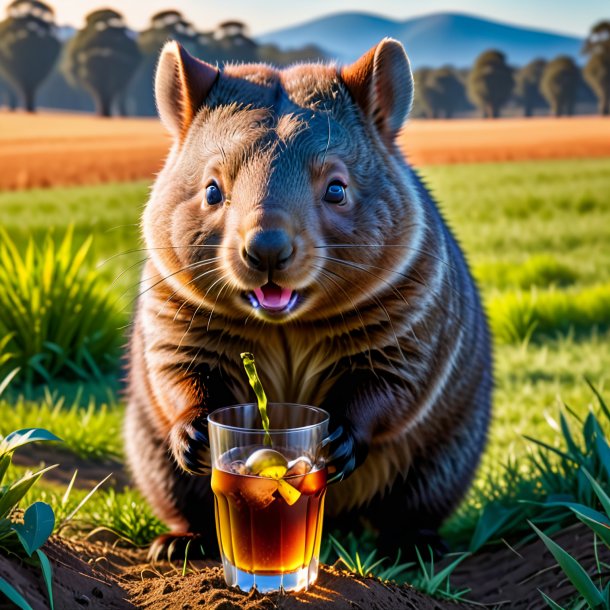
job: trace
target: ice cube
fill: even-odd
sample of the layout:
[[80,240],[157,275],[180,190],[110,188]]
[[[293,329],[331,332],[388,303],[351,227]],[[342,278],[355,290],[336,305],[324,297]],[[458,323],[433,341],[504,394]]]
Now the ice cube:
[[258,510],[262,510],[271,504],[275,499],[274,495],[278,488],[278,482],[274,479],[262,477],[253,477],[249,476],[244,478],[240,481],[239,492],[242,497],[248,504],[251,509]]
[[235,460],[229,464],[229,471],[234,474],[244,475],[248,474],[248,468],[243,460]]
[[310,472],[313,466],[311,460],[306,456],[302,456],[290,461],[287,466],[288,468],[285,477],[296,476],[302,476]]

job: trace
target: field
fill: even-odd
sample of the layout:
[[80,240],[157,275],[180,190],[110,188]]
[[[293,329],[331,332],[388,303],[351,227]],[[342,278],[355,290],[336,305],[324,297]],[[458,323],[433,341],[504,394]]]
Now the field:
[[[65,114],[42,114],[34,116],[0,111],[0,191],[66,185],[92,184],[150,178],[161,166],[168,147],[168,138],[157,119],[114,119],[110,121],[94,117]],[[412,162],[417,165],[475,162],[604,157],[610,156],[610,124],[602,118],[581,116],[556,120],[551,118],[507,119],[490,124],[487,120],[474,119],[442,121],[413,120],[408,123],[401,138],[401,146]]]
[[[456,545],[471,535],[482,505],[489,497],[489,480],[503,480],[508,462],[529,453],[523,434],[558,447],[558,407],[565,401],[581,419],[596,401],[586,379],[607,396],[610,382],[610,160],[610,123],[591,118],[564,120],[412,123],[403,136],[410,158],[421,161],[420,170],[464,248],[481,288],[495,336],[496,387],[494,397],[494,418],[488,448],[474,488],[460,510],[445,528],[445,535]],[[0,114],[0,189],[72,183],[83,169],[78,162],[97,164],[88,181],[102,184],[0,192],[0,224],[23,250],[32,235],[38,243],[51,226],[59,238],[73,224],[77,242],[95,236],[87,264],[97,270],[121,306],[126,324],[137,292],[141,258],[138,221],[150,182],[121,180],[149,175],[157,167],[167,143],[158,129],[145,121],[98,122],[94,119],[66,117],[67,124],[80,121],[86,137],[61,140],[62,120],[50,123],[38,117],[47,130],[22,137],[15,123],[8,132],[1,129],[7,115]],[[107,472],[114,471],[116,490],[99,490],[84,511],[84,528],[107,527],[142,545],[162,527],[141,505],[141,500],[123,485],[128,481],[121,467],[120,426],[123,406],[116,394],[118,370],[107,383],[53,384],[54,396],[41,397],[42,391],[34,389],[29,399],[10,392],[0,402],[0,436],[20,427],[44,424],[66,440],[62,454],[51,450],[20,461],[17,473],[41,460],[62,462],[62,475],[49,474],[41,492],[57,506],[74,467],[82,470],[70,501],[74,503]],[[28,173],[22,184],[11,183],[4,165],[8,144],[14,140],[23,144],[15,155],[16,168],[31,151],[33,168],[52,172],[45,177]],[[121,130],[138,162],[122,169],[114,151],[122,149]],[[530,586],[529,607],[541,607],[539,593]],[[459,583],[477,590],[477,584],[458,574]],[[487,580],[493,577],[479,559],[478,568]],[[42,159],[57,158],[57,165],[45,169]],[[548,569],[536,586],[550,583]],[[522,464],[519,476],[528,477],[527,466]],[[537,137],[543,139],[539,148],[530,148]],[[482,593],[474,600],[489,602]],[[68,404],[56,406],[66,396]],[[133,562],[143,561],[136,552]],[[537,546],[530,554],[542,554]]]

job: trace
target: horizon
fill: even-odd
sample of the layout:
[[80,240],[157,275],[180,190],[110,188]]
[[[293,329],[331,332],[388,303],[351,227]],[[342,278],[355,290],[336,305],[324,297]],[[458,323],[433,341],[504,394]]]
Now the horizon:
[[[378,10],[372,11],[366,0],[310,0],[306,7],[295,8],[274,0],[260,0],[255,7],[244,0],[235,0],[229,6],[220,0],[208,0],[206,8],[195,0],[151,0],[145,5],[134,2],[105,2],[98,0],[63,0],[49,3],[55,11],[57,25],[81,28],[86,14],[96,9],[105,7],[114,8],[123,14],[129,27],[135,30],[145,30],[151,16],[158,11],[173,8],[179,11],[201,31],[214,29],[221,22],[237,18],[245,23],[254,37],[263,35],[341,13],[362,13],[377,17],[399,21],[442,13],[461,14],[494,21],[513,26],[546,31],[571,36],[584,37],[594,23],[610,13],[605,0],[582,0],[577,7],[569,0],[540,0],[534,4],[526,0],[515,0],[509,5],[499,0],[429,0],[425,7],[405,9],[404,3],[396,0],[377,0]],[[0,4],[4,13],[11,0],[2,0]]]

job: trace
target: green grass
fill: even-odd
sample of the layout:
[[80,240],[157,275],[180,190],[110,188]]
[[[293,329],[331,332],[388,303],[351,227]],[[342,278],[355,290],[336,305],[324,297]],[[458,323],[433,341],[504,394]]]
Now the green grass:
[[43,425],[62,439],[63,443],[56,446],[59,451],[67,451],[85,459],[122,458],[122,441],[121,428],[124,408],[114,403],[97,403],[92,399],[81,407],[81,401],[77,396],[72,403],[67,403],[64,397],[57,397],[48,393],[42,400],[34,401],[21,398],[11,400],[7,399],[0,399],[0,436],[5,435],[14,430],[35,427]]
[[40,244],[31,237],[23,254],[4,230],[0,230],[0,330],[2,358],[5,362],[0,364],[0,379],[16,370],[16,380],[29,387],[58,378],[102,379],[103,371],[116,370],[120,346],[123,340],[119,330],[125,323],[120,304],[96,271],[86,265],[92,238],[87,238],[82,244],[74,245],[71,226],[59,241],[47,233]]
[[75,243],[82,243],[92,234],[93,238],[90,260],[98,265],[99,272],[105,280],[114,281],[118,291],[127,290],[136,283],[139,275],[137,263],[143,258],[143,252],[121,253],[141,247],[139,223],[141,213],[147,198],[149,184],[142,182],[69,188],[37,189],[21,192],[0,192],[0,224],[23,251],[30,235],[40,240],[50,228],[54,228],[58,236],[62,236],[69,225],[73,225]]
[[[559,397],[583,415],[594,399],[584,380],[586,376],[602,391],[608,390],[610,365],[608,321],[610,269],[610,159],[439,166],[425,168],[422,173],[468,256],[480,285],[499,339],[495,348],[496,388],[494,398],[494,416],[488,447],[475,489],[484,485],[489,471],[498,472],[498,465],[506,463],[511,455],[522,455],[526,450],[522,433],[553,443],[558,435],[545,420],[547,414],[555,415]],[[69,223],[74,225],[77,240],[94,233],[91,261],[98,264],[116,254],[140,247],[138,221],[147,196],[147,185],[142,183],[0,193],[0,222],[15,241],[24,247],[30,233],[40,238],[50,226],[61,236]],[[99,268],[102,275],[114,283],[117,295],[126,290],[135,295],[142,252],[113,257]],[[58,419],[60,437],[81,425],[76,418],[69,422]],[[116,449],[109,433],[97,448],[112,454]],[[0,406],[0,420],[11,409],[9,403]],[[19,415],[13,416],[11,427],[17,427]],[[112,417],[120,420],[120,411],[112,411]],[[477,501],[474,491],[469,501]]]

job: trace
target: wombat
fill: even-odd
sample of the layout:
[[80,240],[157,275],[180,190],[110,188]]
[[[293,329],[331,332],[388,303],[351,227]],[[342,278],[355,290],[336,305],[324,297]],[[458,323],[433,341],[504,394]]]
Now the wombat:
[[492,365],[489,331],[478,293],[460,248],[423,183],[398,150],[395,139],[411,107],[414,88],[408,59],[400,42],[386,38],[351,65],[300,64],[280,70],[261,64],[229,65],[220,69],[190,56],[179,44],[170,41],[161,53],[154,87],[160,118],[173,137],[173,147],[155,183],[143,216],[143,232],[148,254],[131,337],[128,400],[125,434],[128,461],[138,487],[171,531],[153,544],[153,555],[196,537],[209,556],[218,553],[210,478],[206,414],[220,407],[254,400],[239,354],[253,351],[270,401],[318,405],[331,413],[329,471],[335,484],[329,486],[325,512],[331,523],[351,527],[362,520],[379,533],[380,552],[394,555],[418,545],[439,544],[436,531],[467,491],[485,444],[490,414]]

